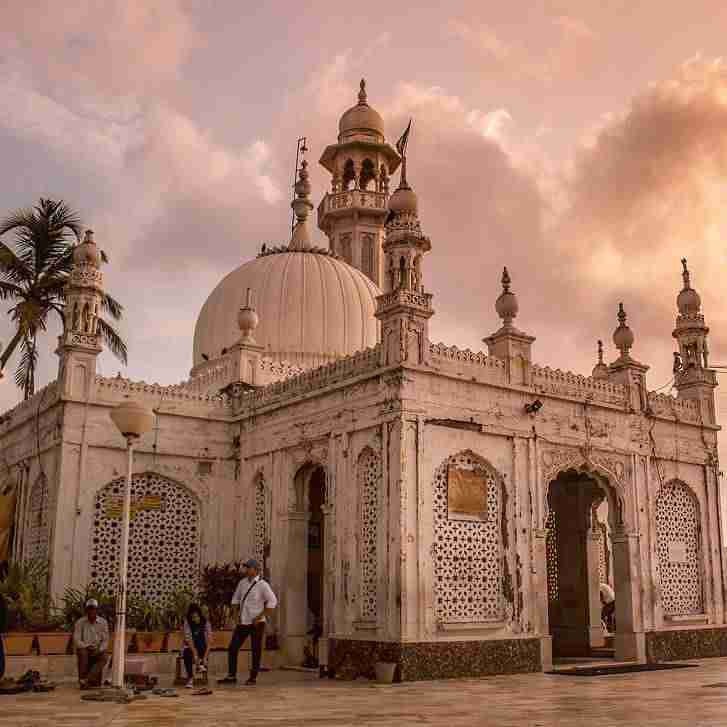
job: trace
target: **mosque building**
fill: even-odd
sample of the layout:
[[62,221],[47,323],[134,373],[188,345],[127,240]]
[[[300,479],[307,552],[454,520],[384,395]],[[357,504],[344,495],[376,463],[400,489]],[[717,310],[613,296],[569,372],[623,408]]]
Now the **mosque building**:
[[[328,243],[315,241],[311,227],[311,186],[305,162],[299,169],[292,206],[296,221],[288,246],[266,249],[223,279],[204,303],[194,331],[193,366],[188,381],[167,387],[97,374],[100,339],[95,322],[104,283],[93,232],[75,250],[56,380],[0,417],[3,476],[16,482],[18,494],[12,549],[15,558],[48,560],[53,594],[94,582],[114,591],[118,566],[120,500],[126,469],[126,444],[108,415],[125,397],[143,402],[156,412],[156,426],[136,446],[132,493],[129,589],[157,602],[182,584],[194,585],[202,565],[256,556],[280,600],[274,625],[286,661],[301,664],[309,610],[321,617],[327,666],[340,675],[370,674],[375,661],[396,662],[402,681],[548,670],[557,657],[585,655],[612,645],[616,659],[649,662],[727,654],[727,633],[715,407],[716,375],[709,365],[708,328],[685,261],[677,301],[675,395],[651,391],[624,305],[614,312],[613,356],[599,342],[597,362],[590,377],[550,368],[533,361],[535,338],[518,319],[517,281],[504,269],[494,307],[500,320],[480,353],[430,341],[429,327],[437,295],[428,289],[426,256],[433,245],[419,216],[420,201],[407,178],[405,158],[386,141],[383,118],[369,105],[363,81],[357,103],[341,116],[337,142],[325,148],[319,162],[331,174],[331,186],[317,208],[317,222]],[[598,588],[605,582],[616,592],[615,635],[604,636]]]

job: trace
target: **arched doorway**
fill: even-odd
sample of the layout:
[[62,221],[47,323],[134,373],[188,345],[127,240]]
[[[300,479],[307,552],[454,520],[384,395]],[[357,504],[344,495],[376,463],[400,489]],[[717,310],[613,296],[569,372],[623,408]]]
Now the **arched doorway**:
[[613,657],[614,629],[619,627],[614,616],[606,615],[606,629],[602,621],[601,591],[608,595],[612,590],[618,603],[620,587],[626,581],[618,574],[619,563],[613,557],[613,543],[611,535],[619,524],[618,519],[621,509],[615,492],[606,480],[594,474],[568,470],[559,474],[549,485],[546,551],[547,560],[548,618],[554,658],[583,657]]
[[326,577],[327,544],[329,537],[328,504],[326,498],[326,469],[321,465],[309,463],[299,468],[293,479],[294,497],[289,509],[287,574],[284,587],[286,596],[283,604],[284,630],[288,660],[293,665],[302,665],[307,634],[312,627],[314,618],[319,620],[325,637],[330,629],[329,597],[330,587]]

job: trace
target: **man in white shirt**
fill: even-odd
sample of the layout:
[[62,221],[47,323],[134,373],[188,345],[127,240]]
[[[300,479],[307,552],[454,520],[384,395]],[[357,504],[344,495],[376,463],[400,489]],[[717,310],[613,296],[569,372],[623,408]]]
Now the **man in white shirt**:
[[270,616],[277,605],[277,599],[271,588],[260,576],[260,565],[256,560],[250,559],[244,565],[247,574],[239,583],[230,603],[235,610],[239,609],[239,623],[236,627],[228,651],[228,676],[217,681],[222,684],[236,684],[238,652],[248,636],[251,638],[252,660],[250,675],[245,685],[255,685],[260,668],[260,662],[266,622],[266,616]]
[[109,642],[109,631],[107,621],[98,615],[98,602],[94,599],[89,599],[86,604],[86,616],[79,618],[74,627],[73,641],[75,648],[78,662],[79,684],[81,689],[100,686],[103,671],[106,661],[106,652]]

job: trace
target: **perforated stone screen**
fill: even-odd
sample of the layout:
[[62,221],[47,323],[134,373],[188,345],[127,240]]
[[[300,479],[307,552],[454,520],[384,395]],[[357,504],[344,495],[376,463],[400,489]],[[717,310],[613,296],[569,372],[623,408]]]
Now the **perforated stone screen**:
[[265,483],[261,474],[256,480],[255,489],[255,512],[254,535],[254,557],[264,566],[267,536],[266,500],[265,493]]
[[47,478],[41,474],[34,483],[31,491],[26,522],[26,529],[24,551],[25,560],[48,562],[49,557],[50,531],[49,523],[50,519],[50,492]]
[[[501,532],[502,485],[488,464],[469,451],[449,457],[436,471],[433,479],[434,514],[435,570],[436,615],[438,622],[447,623],[485,622],[500,619],[503,611],[502,592],[503,555]],[[483,520],[451,520],[448,516],[448,496],[447,473],[450,464],[463,469],[479,470],[485,475],[487,491],[487,517]]]
[[550,508],[546,524],[546,554],[547,576],[548,598],[550,602],[558,602],[559,596],[558,556],[557,539],[557,523],[555,510]]
[[[180,587],[193,587],[197,585],[200,555],[200,513],[198,501],[186,488],[157,474],[146,473],[133,476],[131,491],[131,519],[129,541],[129,560],[128,585],[129,593],[141,596],[157,604],[162,603],[167,595]],[[103,488],[96,494],[91,557],[91,579],[110,592],[116,592],[124,479],[118,479]]]
[[360,504],[360,610],[362,619],[375,619],[377,610],[377,541],[378,495],[381,478],[381,466],[380,457],[367,447],[359,457],[357,465],[357,476]]
[[688,486],[681,482],[674,481],[665,484],[660,490],[656,503],[656,522],[658,570],[661,587],[663,613],[668,616],[701,614],[704,610],[700,550],[700,531],[698,503]]

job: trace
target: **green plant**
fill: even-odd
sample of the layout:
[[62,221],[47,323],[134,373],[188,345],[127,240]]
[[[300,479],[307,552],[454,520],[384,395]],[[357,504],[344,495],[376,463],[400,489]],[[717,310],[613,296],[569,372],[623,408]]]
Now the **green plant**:
[[171,631],[177,631],[181,629],[188,609],[190,604],[199,600],[198,594],[188,587],[180,587],[171,593],[166,600],[162,610],[162,619],[166,630]]
[[62,605],[60,610],[62,622],[68,627],[72,629],[76,621],[85,614],[85,607],[88,599],[95,599],[98,603],[98,615],[107,620],[110,630],[114,630],[116,619],[116,596],[107,593],[94,583],[90,583],[83,589],[79,589],[68,587],[65,590],[61,600]]
[[127,628],[134,629],[138,631],[151,632],[164,631],[164,626],[163,609],[144,597],[132,594],[127,597],[127,614],[126,618]]
[[[0,584],[0,592],[6,600],[8,608],[8,629],[37,630],[48,625],[53,620],[51,615],[52,605],[48,589],[48,571],[47,564],[42,561],[32,561],[16,562],[9,565],[6,576]],[[58,628],[56,624],[50,628]]]
[[216,629],[224,628],[229,618],[230,610],[230,602],[239,582],[244,576],[243,564],[240,560],[231,563],[207,565],[202,569],[200,595],[202,602],[206,607],[212,627]]

